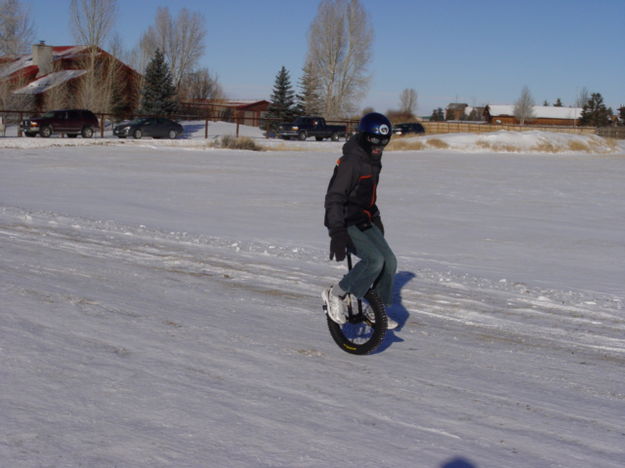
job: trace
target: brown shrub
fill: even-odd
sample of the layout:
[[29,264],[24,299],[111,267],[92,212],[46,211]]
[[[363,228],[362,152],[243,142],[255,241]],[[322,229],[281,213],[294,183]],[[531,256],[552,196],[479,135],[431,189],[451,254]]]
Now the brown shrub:
[[393,138],[386,149],[393,151],[408,151],[412,150],[417,151],[425,149],[425,145],[422,141],[413,139],[404,139],[400,138]]
[[221,138],[221,148],[236,149],[248,150],[257,151],[262,151],[264,148],[256,144],[252,138],[246,137],[235,137],[230,135],[226,135]]
[[431,138],[426,141],[426,145],[439,149],[445,149],[449,148],[449,144],[446,142],[437,138]]

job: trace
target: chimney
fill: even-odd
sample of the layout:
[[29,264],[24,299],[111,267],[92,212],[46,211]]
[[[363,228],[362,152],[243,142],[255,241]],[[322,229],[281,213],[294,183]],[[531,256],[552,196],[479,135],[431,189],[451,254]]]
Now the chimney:
[[38,66],[38,72],[36,76],[37,78],[41,76],[45,75],[53,71],[53,51],[52,46],[45,45],[45,41],[40,41],[39,43],[32,46],[33,65]]

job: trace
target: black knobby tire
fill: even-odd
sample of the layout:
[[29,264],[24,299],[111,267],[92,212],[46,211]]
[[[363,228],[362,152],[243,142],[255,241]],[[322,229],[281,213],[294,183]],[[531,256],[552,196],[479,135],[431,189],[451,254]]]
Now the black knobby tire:
[[351,317],[345,324],[339,325],[327,317],[328,326],[331,336],[340,348],[349,353],[360,355],[369,354],[376,350],[383,340],[387,329],[387,318],[384,306],[382,302],[374,292],[370,291],[365,296],[365,298],[373,310],[375,318],[375,323],[372,323],[359,312],[358,307],[355,300],[353,301]]

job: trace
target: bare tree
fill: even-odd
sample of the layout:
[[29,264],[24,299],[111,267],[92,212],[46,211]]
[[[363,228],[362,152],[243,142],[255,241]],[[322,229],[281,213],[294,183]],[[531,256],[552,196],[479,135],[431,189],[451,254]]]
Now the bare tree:
[[127,57],[125,56],[127,55],[124,49],[122,36],[117,32],[115,32],[112,37],[109,41],[107,51],[113,56],[117,58],[122,61],[126,62]]
[[409,88],[403,90],[400,94],[400,111],[401,113],[414,115],[416,111],[417,105],[417,93],[415,89]]
[[94,45],[101,48],[114,23],[117,7],[116,0],[71,0],[70,9],[70,24],[75,40],[84,45]]
[[320,90],[324,113],[327,118],[343,117],[354,111],[356,102],[366,91],[370,78],[367,72],[367,67],[370,61],[373,37],[373,30],[368,15],[359,0],[323,0],[318,7],[317,14],[310,27],[308,39],[309,46],[308,58],[320,82]]
[[533,108],[535,103],[531,94],[528,87],[524,86],[522,90],[521,95],[515,103],[514,110],[514,116],[520,121],[521,125],[525,125],[525,121],[533,116]]
[[587,105],[591,98],[590,93],[587,87],[582,87],[577,96],[575,104],[576,107],[582,108]]
[[149,27],[141,39],[140,46],[143,56],[142,65],[147,65],[148,60],[153,56],[156,49],[160,49],[169,65],[173,80],[174,86],[178,87],[184,76],[192,71],[203,54],[205,49],[204,42],[206,35],[206,29],[204,19],[200,13],[191,12],[185,8],[181,9],[176,19],[172,17],[167,7],[158,7],[154,26]]
[[197,100],[201,100],[208,99],[212,100],[217,99],[223,99],[224,93],[222,88],[217,79],[217,77],[212,75],[206,67],[201,69],[187,74],[183,78],[179,90],[179,94],[186,99]]
[[19,0],[0,0],[0,55],[17,55],[28,52],[34,40],[34,31],[33,24],[26,9],[22,5]]

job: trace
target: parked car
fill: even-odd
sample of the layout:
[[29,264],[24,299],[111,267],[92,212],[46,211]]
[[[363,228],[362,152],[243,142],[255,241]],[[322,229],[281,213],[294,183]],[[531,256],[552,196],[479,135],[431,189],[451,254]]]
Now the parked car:
[[333,141],[337,141],[342,137],[346,137],[346,125],[328,125],[323,117],[299,117],[291,123],[281,123],[278,130],[278,136],[287,140],[293,137],[303,141],[310,137],[315,137],[318,142],[325,138],[329,138]]
[[397,135],[405,135],[411,133],[419,134],[421,133],[425,133],[425,129],[422,124],[418,123],[401,123],[393,126],[393,133]]
[[21,124],[21,129],[27,137],[33,137],[38,134],[42,137],[50,137],[53,133],[60,134],[65,134],[69,137],[75,137],[81,135],[86,138],[91,138],[98,127],[98,119],[91,111],[82,109],[69,109],[65,110],[55,110],[44,113],[41,117],[25,119]]
[[114,127],[113,133],[120,138],[132,137],[138,139],[147,136],[155,138],[164,138],[175,139],[183,133],[183,127],[178,123],[169,119],[160,117],[152,117],[148,118],[138,118],[134,120],[120,124]]

